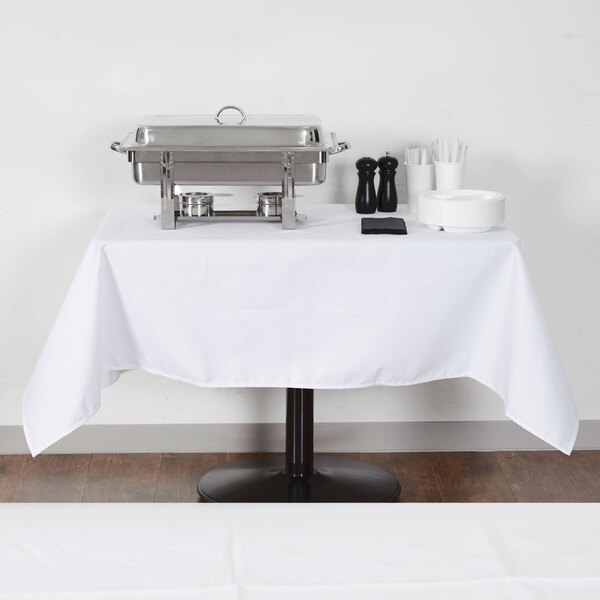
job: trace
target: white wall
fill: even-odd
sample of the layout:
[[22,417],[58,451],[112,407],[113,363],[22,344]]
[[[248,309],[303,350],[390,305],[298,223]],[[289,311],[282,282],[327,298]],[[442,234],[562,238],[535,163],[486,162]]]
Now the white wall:
[[[353,150],[332,160],[325,185],[302,190],[305,202],[352,202],[355,188],[354,162],[362,155],[400,154],[407,144],[425,144],[438,135],[466,138],[470,146],[467,184],[504,192],[508,200],[508,224],[525,240],[531,272],[583,419],[599,419],[600,283],[598,279],[600,203],[597,165],[600,158],[600,3],[595,0],[416,0],[405,1],[305,0],[297,3],[178,0],[29,1],[1,2],[0,33],[0,174],[0,425],[20,424],[22,392],[81,257],[107,207],[141,203],[159,204],[157,188],[136,186],[125,158],[108,150],[111,141],[122,138],[143,115],[211,113],[226,103],[240,104],[250,113],[312,113],[321,116],[326,128],[351,142]],[[275,390],[205,390],[140,373],[130,373],[104,393],[104,406],[93,423],[262,422],[283,420],[282,392]],[[469,380],[459,380],[399,389],[379,389],[318,393],[317,421],[490,420],[503,418],[502,403],[492,392]],[[406,195],[399,176],[399,194]]]

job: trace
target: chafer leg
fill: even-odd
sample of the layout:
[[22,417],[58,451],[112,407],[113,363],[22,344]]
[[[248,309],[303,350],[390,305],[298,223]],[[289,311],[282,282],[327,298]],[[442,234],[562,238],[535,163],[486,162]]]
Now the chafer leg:
[[295,194],[295,169],[294,156],[292,152],[282,152],[282,229],[295,229],[296,225]]
[[162,229],[175,229],[175,216],[174,193],[173,164],[173,159],[172,152],[160,152],[161,168],[161,225]]

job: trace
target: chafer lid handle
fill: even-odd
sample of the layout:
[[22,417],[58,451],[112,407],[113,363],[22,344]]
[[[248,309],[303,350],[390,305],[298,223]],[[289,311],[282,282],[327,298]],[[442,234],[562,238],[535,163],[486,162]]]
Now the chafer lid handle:
[[246,115],[245,111],[241,108],[237,106],[233,105],[226,105],[221,108],[215,116],[215,120],[220,124],[224,123],[219,117],[223,111],[229,109],[233,109],[238,111],[242,115],[242,120],[237,124],[243,124],[246,120]]

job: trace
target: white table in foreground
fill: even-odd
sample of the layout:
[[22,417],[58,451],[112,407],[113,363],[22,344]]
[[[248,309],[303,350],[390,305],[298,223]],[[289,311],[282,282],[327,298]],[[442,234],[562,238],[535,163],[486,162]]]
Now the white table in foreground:
[[456,600],[597,600],[600,596],[600,504],[528,503],[411,504],[367,505],[304,505],[88,504],[28,504],[0,504],[0,561],[4,570],[0,581],[0,600],[107,600],[239,600],[366,600],[431,599]]
[[153,207],[109,211],[83,259],[29,383],[24,402],[24,429],[32,454],[37,454],[87,421],[101,406],[101,388],[115,382],[124,370],[137,369],[206,387],[357,388],[380,385],[401,386],[447,378],[470,377],[491,388],[503,398],[507,417],[563,452],[571,452],[578,429],[577,413],[565,376],[530,282],[518,238],[505,229],[474,235],[453,235],[431,231],[407,218],[408,236],[360,235],[360,218],[350,205],[312,205],[304,207],[309,219],[290,232],[273,223],[215,223],[183,224],[173,231],[165,231],[152,219]]

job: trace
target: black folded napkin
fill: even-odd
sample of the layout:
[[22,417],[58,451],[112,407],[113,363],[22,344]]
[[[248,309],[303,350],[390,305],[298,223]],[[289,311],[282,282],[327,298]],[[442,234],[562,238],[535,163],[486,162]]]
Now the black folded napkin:
[[406,235],[407,231],[405,222],[403,218],[392,217],[382,218],[373,218],[363,217],[361,220],[361,234],[387,234]]

